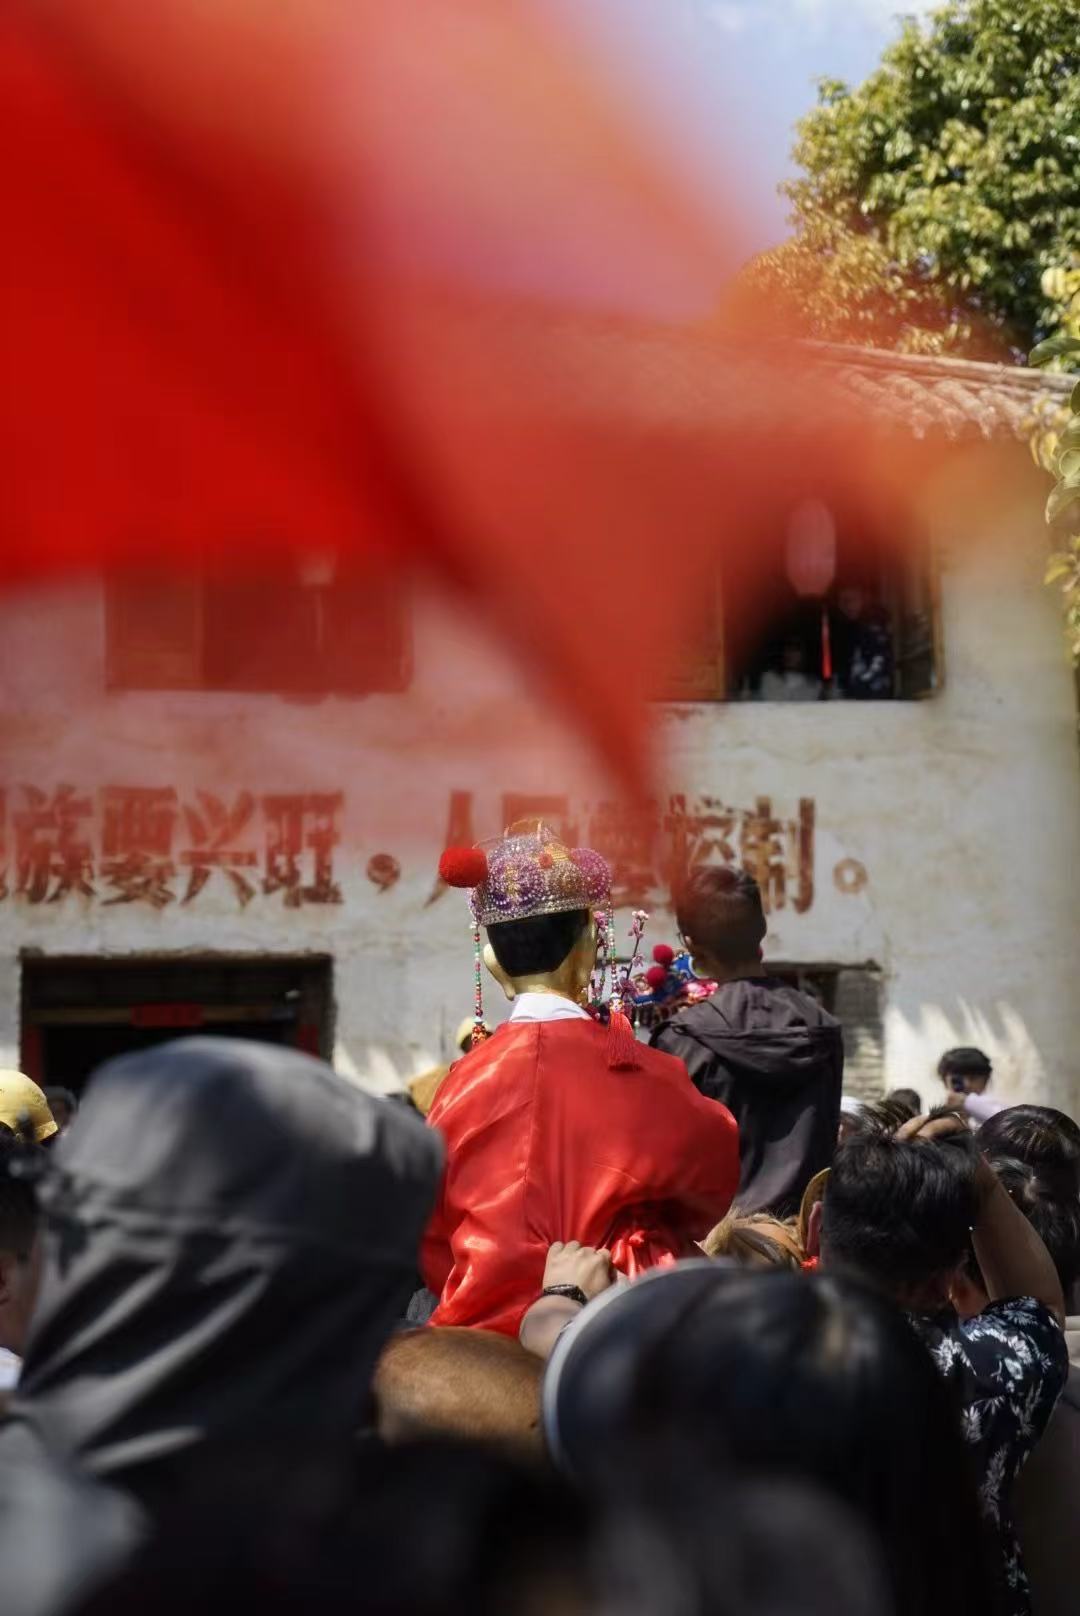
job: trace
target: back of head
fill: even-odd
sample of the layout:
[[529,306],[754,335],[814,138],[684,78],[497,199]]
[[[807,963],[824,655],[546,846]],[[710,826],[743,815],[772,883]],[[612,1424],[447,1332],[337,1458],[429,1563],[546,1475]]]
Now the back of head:
[[923,1108],[921,1098],[918,1092],[912,1088],[899,1087],[889,1091],[885,1096],[885,1102],[898,1112],[903,1111],[906,1120],[912,1119],[921,1114]]
[[689,870],[674,895],[674,904],[679,932],[709,959],[732,968],[745,965],[757,959],[767,928],[760,891],[756,881],[745,871],[725,866],[698,866]]
[[518,979],[551,974],[563,964],[588,927],[590,911],[583,909],[558,912],[492,924],[487,927],[488,938],[497,961],[508,977]]
[[296,1434],[345,1437],[364,1412],[371,1371],[411,1281],[419,1238],[433,1198],[441,1154],[435,1137],[404,1109],[367,1096],[318,1061],[281,1048],[228,1039],[181,1040],[109,1063],[92,1079],[76,1128],[62,1138],[41,1195],[46,1218],[44,1275],[16,1410],[36,1426],[52,1449],[126,1482],[207,1441],[236,1444]]
[[1062,1193],[1060,1179],[1027,1162],[1006,1155],[992,1154],[988,1159],[997,1177],[1043,1241],[1055,1265],[1063,1291],[1068,1299],[1080,1279],[1080,1195],[1074,1190]]
[[982,1124],[977,1137],[980,1148],[989,1156],[1006,1156],[1025,1163],[1037,1170],[1044,1190],[1052,1189],[1061,1196],[1080,1196],[1080,1126],[1064,1113],[1053,1108],[1035,1105],[1021,1105],[1005,1108]]
[[946,1051],[941,1057],[938,1064],[938,1074],[946,1082],[952,1077],[988,1081],[992,1073],[992,1064],[988,1056],[980,1049],[970,1046],[961,1046]]
[[803,1254],[797,1230],[792,1224],[763,1213],[742,1214],[734,1208],[702,1241],[702,1250],[712,1258],[727,1257],[742,1267],[801,1269]]
[[566,1332],[552,1360],[544,1396],[545,1422],[561,1458],[592,1488],[603,1488],[632,1464],[652,1464],[654,1481],[689,1465],[707,1465],[714,1481],[726,1470],[736,1482],[811,1482],[856,1511],[870,1527],[885,1557],[898,1611],[925,1616],[943,1609],[976,1611],[990,1584],[975,1493],[954,1408],[928,1354],[905,1320],[889,1304],[855,1283],[831,1277],[737,1272],[717,1263],[714,1279],[679,1285],[663,1276],[632,1286],[589,1321],[589,1310]]
[[428,1327],[395,1335],[384,1350],[377,1368],[374,1385],[378,1431],[389,1442],[413,1441],[426,1437],[449,1437],[505,1444],[515,1449],[540,1450],[539,1388],[542,1372],[542,1361],[524,1350],[516,1340],[484,1330]]
[[896,1091],[873,1101],[866,1102],[861,1106],[860,1119],[864,1131],[891,1134],[897,1132],[904,1124],[920,1114],[921,1107],[915,1095],[915,1105],[911,1106],[905,1099],[896,1097],[906,1091]]
[[970,1152],[946,1143],[902,1141],[880,1131],[857,1134],[838,1149],[825,1188],[821,1232],[822,1256],[829,1267],[851,1271],[909,1305],[919,1306],[918,1294],[954,1271],[963,1260],[975,1214],[974,1162]]

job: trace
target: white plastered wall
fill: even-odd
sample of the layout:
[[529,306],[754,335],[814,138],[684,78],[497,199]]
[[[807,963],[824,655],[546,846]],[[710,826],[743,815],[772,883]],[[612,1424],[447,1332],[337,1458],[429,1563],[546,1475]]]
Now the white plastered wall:
[[[664,721],[667,787],[745,807],[766,796],[784,819],[812,798],[816,825],[813,905],[800,915],[791,904],[771,915],[769,952],[788,961],[880,966],[885,987],[887,1080],[933,1093],[936,1056],[950,1043],[978,1043],[992,1056],[1002,1097],[1038,1098],[1080,1112],[1080,979],[1076,951],[1080,893],[1080,793],[1074,684],[1061,649],[1059,606],[1040,582],[1046,541],[1036,507],[1006,502],[971,547],[955,546],[941,585],[946,678],[942,693],[923,703],[699,706],[675,710]],[[337,1063],[344,1072],[386,1090],[449,1055],[452,1030],[471,1007],[471,949],[460,895],[447,893],[429,905],[451,790],[473,790],[476,835],[497,831],[503,792],[568,792],[573,802],[597,790],[584,759],[540,716],[494,647],[480,646],[447,683],[447,647],[475,641],[473,627],[426,603],[416,619],[416,676],[409,694],[305,705],[266,696],[105,694],[101,592],[93,582],[9,598],[0,609],[0,783],[9,786],[9,820],[23,781],[50,789],[66,781],[93,795],[107,784],[174,785],[183,801],[201,786],[229,799],[238,791],[343,791],[342,841],[334,863],[344,902],[286,910],[278,893],[241,906],[219,874],[192,905],[105,904],[75,896],[33,906],[12,894],[0,901],[0,1065],[17,1058],[20,953],[330,952],[334,959]],[[401,880],[383,892],[364,873],[377,851],[400,859]],[[867,883],[856,895],[838,890],[833,873],[846,860],[865,867]],[[671,938],[670,916],[656,914],[652,935]]]

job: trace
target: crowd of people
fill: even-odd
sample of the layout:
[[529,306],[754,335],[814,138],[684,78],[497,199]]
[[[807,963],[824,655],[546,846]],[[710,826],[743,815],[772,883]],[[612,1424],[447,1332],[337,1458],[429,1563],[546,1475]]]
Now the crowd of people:
[[[616,992],[598,1009],[597,958],[609,888],[604,862],[536,825],[444,862],[444,879],[468,888],[477,930],[477,1013],[457,1037],[463,1054],[412,1102],[372,1096],[307,1054],[241,1040],[189,1037],[108,1062],[81,1098],[0,1073],[0,1337],[6,1377],[0,1439],[0,1544],[5,1616],[121,1616],[204,1608],[468,1616],[1066,1616],[1080,1585],[1080,1126],[1056,1109],[990,1102],[987,1057],[966,1049],[942,1057],[940,1103],[928,1109],[913,1089],[870,1102],[844,1098],[842,1030],[815,1000],[768,973],[760,895],[748,875],[721,868],[690,871],[675,897],[680,935],[714,992],[635,1040]],[[508,1021],[489,1034],[478,985],[482,960],[511,1003]]]

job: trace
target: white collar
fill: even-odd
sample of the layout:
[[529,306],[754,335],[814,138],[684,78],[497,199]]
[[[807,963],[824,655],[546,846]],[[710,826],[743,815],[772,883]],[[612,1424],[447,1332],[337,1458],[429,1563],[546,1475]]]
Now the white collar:
[[539,1022],[574,1019],[591,1019],[585,1010],[568,999],[556,994],[526,991],[516,996],[512,1004],[509,1019],[513,1022],[522,1021]]

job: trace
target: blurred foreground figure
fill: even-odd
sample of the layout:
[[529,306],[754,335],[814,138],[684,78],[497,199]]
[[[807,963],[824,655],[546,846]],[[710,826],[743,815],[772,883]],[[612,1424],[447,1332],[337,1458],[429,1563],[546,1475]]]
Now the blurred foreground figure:
[[645,1468],[655,1492],[678,1488],[688,1470],[715,1500],[713,1519],[722,1517],[725,1485],[798,1483],[818,1487],[849,1513],[836,1540],[858,1555],[865,1531],[880,1555],[896,1616],[983,1616],[996,1610],[994,1557],[984,1538],[956,1412],[924,1349],[900,1314],[862,1287],[836,1280],[785,1273],[752,1274],[702,1259],[608,1290],[580,1312],[560,1336],[548,1365],[543,1394],[544,1430],[555,1459],[593,1496],[609,1497],[624,1473]]
[[[436,1209],[423,1244],[423,1274],[428,1288],[440,1297],[433,1324],[479,1326],[516,1336],[522,1315],[539,1291],[550,1245],[571,1238],[609,1249],[616,1268],[628,1275],[686,1255],[730,1205],[737,1174],[737,1131],[728,1110],[697,1095],[681,1062],[637,1044],[626,1019],[613,1003],[605,1027],[585,1009],[598,956],[597,915],[611,904],[611,876],[605,860],[588,848],[567,849],[550,830],[533,822],[482,848],[447,850],[439,869],[452,886],[470,887],[479,972],[479,927],[488,929],[491,968],[513,1004],[509,1020],[457,1062],[441,1085],[427,1121],[447,1140],[447,1169]],[[478,979],[476,1017],[483,1018]]]
[[101,1068],[41,1194],[45,1218],[42,1285],[13,1416],[0,1431],[0,1465],[44,1452],[130,1493],[153,1519],[236,1454],[280,1478],[313,1449],[345,1462],[368,1409],[375,1360],[407,1298],[419,1237],[433,1197],[441,1154],[436,1139],[402,1109],[374,1100],[313,1059],[269,1045],[199,1037],[124,1057]]
[[851,1523],[820,1498],[797,1488],[744,1485],[718,1500],[700,1471],[687,1472],[669,1500],[657,1497],[647,1478],[629,1478],[616,1503],[598,1506],[541,1466],[521,1464],[476,1444],[417,1442],[386,1451],[368,1448],[357,1457],[354,1502],[329,1522],[318,1508],[318,1478],[299,1470],[288,1487],[271,1488],[259,1472],[217,1472],[121,1577],[102,1590],[76,1616],[191,1616],[192,1611],[259,1612],[266,1616],[593,1616],[864,1616],[891,1616],[870,1555]]

